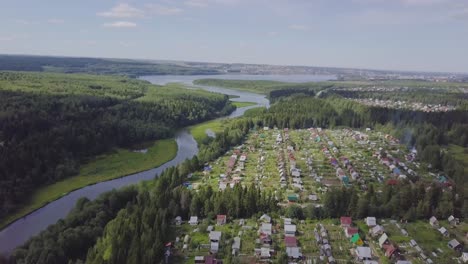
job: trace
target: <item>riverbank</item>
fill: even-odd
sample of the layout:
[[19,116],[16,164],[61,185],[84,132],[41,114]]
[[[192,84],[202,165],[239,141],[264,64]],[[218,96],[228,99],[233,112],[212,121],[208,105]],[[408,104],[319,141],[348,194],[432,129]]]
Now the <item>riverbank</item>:
[[16,220],[40,208],[70,192],[84,187],[90,185],[126,176],[135,173],[157,167],[173,159],[177,153],[177,145],[174,139],[165,139],[163,140],[158,140],[146,146],[146,153],[123,149],[118,149],[114,152],[102,155],[83,165],[80,169],[79,175],[65,179],[56,183],[42,187],[36,190],[31,196],[28,203],[27,203],[14,213],[8,215],[0,221],[0,230]]
[[209,121],[202,123],[189,127],[189,130],[192,135],[196,141],[198,145],[202,144],[204,139],[208,137],[207,132],[207,130],[211,130],[214,134],[218,133],[223,132],[225,124],[229,121],[226,119],[217,119],[215,120]]
[[251,102],[244,102],[232,101],[233,106],[234,105],[238,108],[247,107],[257,105],[257,103]]

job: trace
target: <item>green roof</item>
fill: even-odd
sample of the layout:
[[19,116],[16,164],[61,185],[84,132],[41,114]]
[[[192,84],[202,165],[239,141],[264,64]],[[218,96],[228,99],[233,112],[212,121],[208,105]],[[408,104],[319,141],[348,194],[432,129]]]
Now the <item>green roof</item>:
[[354,234],[351,239],[351,242],[355,243],[359,241],[360,239],[360,238],[359,234]]

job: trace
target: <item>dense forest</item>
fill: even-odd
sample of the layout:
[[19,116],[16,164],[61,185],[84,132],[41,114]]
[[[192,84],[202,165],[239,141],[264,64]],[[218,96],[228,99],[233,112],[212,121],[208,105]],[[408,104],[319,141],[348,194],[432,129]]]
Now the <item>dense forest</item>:
[[47,72],[74,73],[105,74],[120,74],[135,77],[145,75],[164,75],[168,74],[187,75],[191,75],[196,74],[200,75],[213,74],[219,74],[219,72],[214,70],[187,66],[178,65],[173,63],[154,63],[145,61],[90,58],[57,57],[41,56],[15,55],[0,55],[0,71],[24,71]]
[[78,173],[79,167],[86,159],[118,147],[129,147],[137,143],[169,137],[179,128],[224,115],[232,111],[234,107],[229,102],[227,96],[196,90],[189,90],[178,87],[161,87],[153,86],[145,82],[121,77],[102,77],[84,75],[44,74],[31,73],[3,72],[0,77],[0,217],[13,211],[29,196],[25,195],[42,185],[49,184]]

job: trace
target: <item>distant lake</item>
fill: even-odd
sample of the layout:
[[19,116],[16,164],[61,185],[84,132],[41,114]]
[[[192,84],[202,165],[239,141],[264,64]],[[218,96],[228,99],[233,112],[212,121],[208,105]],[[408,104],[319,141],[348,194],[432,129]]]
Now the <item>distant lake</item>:
[[141,79],[148,80],[155,84],[162,85],[173,82],[177,82],[192,85],[194,80],[201,79],[218,79],[241,80],[261,80],[276,81],[297,83],[308,82],[317,82],[331,80],[336,80],[336,76],[332,75],[258,75],[236,74],[222,74],[220,75],[172,75],[142,76]]

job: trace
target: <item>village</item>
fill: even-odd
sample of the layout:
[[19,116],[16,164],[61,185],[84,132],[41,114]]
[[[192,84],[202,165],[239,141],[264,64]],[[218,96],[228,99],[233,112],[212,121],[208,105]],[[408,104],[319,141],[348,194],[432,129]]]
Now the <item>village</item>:
[[[187,219],[176,217],[174,224],[177,232],[175,241],[167,244],[167,254],[177,256],[183,263],[224,263],[223,259],[238,260],[234,263],[361,263],[367,264],[392,263],[401,264],[468,263],[468,254],[464,247],[468,242],[468,224],[452,216],[445,219],[438,219],[434,216],[424,221],[409,222],[398,219],[379,219],[370,215],[362,219],[353,219],[349,216],[344,215],[337,219],[301,220],[274,213],[259,213],[254,217],[247,219],[233,219],[229,215],[219,214],[212,219],[201,219],[196,214]],[[451,191],[452,181],[444,175],[430,170],[430,166],[417,162],[417,151],[400,144],[397,138],[368,128],[363,130],[314,128],[298,130],[266,128],[251,132],[243,145],[234,148],[211,164],[207,164],[202,171],[192,173],[184,186],[194,192],[202,186],[210,186],[215,190],[222,191],[237,185],[246,186],[254,184],[264,191],[273,192],[280,206],[286,208],[292,205],[322,207],[324,195],[332,188],[354,187],[365,191],[371,183],[378,193],[384,185],[395,185],[401,182],[408,184],[417,181],[440,184],[447,193]]]
[[400,109],[407,109],[415,111],[430,112],[446,112],[456,110],[456,106],[436,104],[432,104],[417,102],[412,102],[400,100],[385,100],[369,98],[363,99],[352,99],[352,100],[365,105],[369,106],[373,106],[389,108]]

